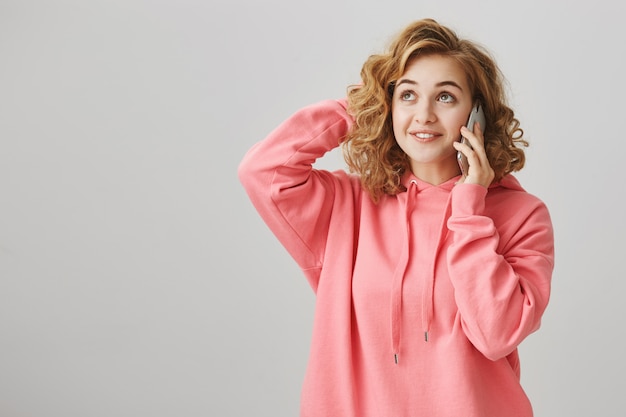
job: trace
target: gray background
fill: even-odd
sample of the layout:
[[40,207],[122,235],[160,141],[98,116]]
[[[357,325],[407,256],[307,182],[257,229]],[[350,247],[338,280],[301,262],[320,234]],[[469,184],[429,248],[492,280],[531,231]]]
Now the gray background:
[[[300,271],[257,216],[237,180],[236,168],[245,151],[297,108],[322,99],[342,97],[369,54],[381,51],[393,34],[414,19],[431,16],[491,49],[510,83],[511,101],[530,141],[527,167],[518,176],[528,190],[548,203],[555,225],[557,256],[552,299],[541,328],[521,345],[523,382],[539,417],[622,416],[626,405],[623,383],[626,347],[623,300],[625,290],[623,180],[625,85],[623,2],[519,1],[299,1],[85,0],[66,1],[4,0],[0,2],[0,417],[297,416],[299,390],[307,358],[314,298]],[[341,159],[331,153],[321,167],[343,167]]]

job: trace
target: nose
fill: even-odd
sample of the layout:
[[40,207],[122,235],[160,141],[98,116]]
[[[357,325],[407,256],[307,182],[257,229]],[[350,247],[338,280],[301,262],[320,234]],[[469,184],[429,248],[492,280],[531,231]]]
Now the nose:
[[433,103],[427,100],[421,100],[416,103],[414,117],[415,121],[421,124],[427,124],[436,121],[436,115],[434,111]]

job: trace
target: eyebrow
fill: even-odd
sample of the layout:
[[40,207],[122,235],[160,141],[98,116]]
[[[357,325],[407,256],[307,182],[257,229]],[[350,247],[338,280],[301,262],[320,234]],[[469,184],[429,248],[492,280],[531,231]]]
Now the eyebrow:
[[[436,87],[449,86],[453,86],[457,88],[463,92],[463,88],[457,83],[453,81],[449,80],[446,81],[442,81],[436,84]],[[417,85],[419,84],[415,81],[408,79],[401,79],[396,83],[396,87],[397,86],[404,84]]]

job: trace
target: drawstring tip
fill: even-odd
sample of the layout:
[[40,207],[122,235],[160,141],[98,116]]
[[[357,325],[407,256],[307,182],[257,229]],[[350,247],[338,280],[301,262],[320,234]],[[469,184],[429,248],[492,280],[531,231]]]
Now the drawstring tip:
[[396,352],[394,355],[394,360],[395,364],[398,364],[399,360],[398,354]]
[[429,340],[429,336],[428,331],[425,331],[424,336],[425,334],[425,341],[428,342]]

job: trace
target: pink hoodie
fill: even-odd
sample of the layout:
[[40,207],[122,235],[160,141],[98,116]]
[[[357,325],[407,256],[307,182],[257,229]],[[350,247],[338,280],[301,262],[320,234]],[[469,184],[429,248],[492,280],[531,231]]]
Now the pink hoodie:
[[352,124],[344,100],[328,100],[301,109],[248,152],[239,166],[239,177],[260,215],[299,265],[317,296],[310,356],[302,392],[301,417],[532,417],[532,407],[520,384],[520,369],[517,346],[538,327],[549,298],[554,256],[552,223],[545,204],[525,191],[512,175],[488,189],[474,184],[455,184],[458,177],[438,186],[427,184],[408,173],[403,180],[408,192],[384,197],[375,205],[356,177],[341,170],[332,172],[311,168],[315,160],[337,146]]

